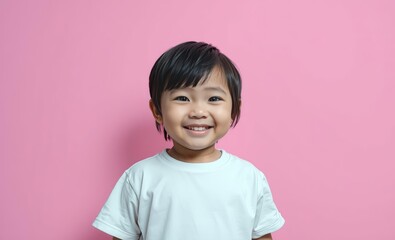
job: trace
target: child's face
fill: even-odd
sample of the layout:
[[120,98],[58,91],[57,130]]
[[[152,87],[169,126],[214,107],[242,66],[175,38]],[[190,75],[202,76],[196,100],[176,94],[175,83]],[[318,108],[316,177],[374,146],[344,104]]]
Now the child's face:
[[175,147],[187,150],[203,150],[215,147],[215,143],[227,133],[232,123],[231,113],[232,107],[232,99],[225,78],[220,70],[215,67],[211,73],[203,84],[199,84],[195,87],[189,87],[165,91],[162,95],[161,101],[162,115],[159,120],[163,125],[169,135],[172,139]]

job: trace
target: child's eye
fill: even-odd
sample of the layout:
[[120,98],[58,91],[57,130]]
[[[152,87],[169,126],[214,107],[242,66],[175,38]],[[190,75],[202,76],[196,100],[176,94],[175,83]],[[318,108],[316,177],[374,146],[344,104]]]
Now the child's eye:
[[211,102],[215,102],[224,100],[222,98],[217,96],[212,96],[214,97],[210,97],[209,100]]
[[173,100],[181,101],[185,102],[183,101],[189,101],[189,99],[187,97],[183,96],[179,96],[177,97]]

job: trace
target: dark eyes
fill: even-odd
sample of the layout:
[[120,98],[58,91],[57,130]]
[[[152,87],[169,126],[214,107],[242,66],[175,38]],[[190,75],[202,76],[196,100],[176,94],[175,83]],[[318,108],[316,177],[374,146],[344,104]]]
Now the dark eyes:
[[215,96],[214,97],[210,97],[209,100],[211,102],[213,102],[222,101],[223,99],[219,97]]
[[189,101],[189,99],[187,97],[183,96],[179,96],[177,97],[173,100],[181,101],[185,102],[183,101]]
[[[175,98],[174,99],[174,100],[184,102],[188,102],[190,101],[187,97],[183,96],[179,96]],[[222,98],[217,96],[212,96],[214,97],[210,97],[208,101],[211,102],[216,102],[224,100]]]

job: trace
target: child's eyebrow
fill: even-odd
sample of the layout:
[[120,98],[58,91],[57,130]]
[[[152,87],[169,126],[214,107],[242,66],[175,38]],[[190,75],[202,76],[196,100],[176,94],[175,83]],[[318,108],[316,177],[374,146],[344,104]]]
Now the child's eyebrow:
[[215,91],[220,92],[226,95],[227,94],[225,90],[223,88],[219,87],[205,87],[204,90],[211,91]]

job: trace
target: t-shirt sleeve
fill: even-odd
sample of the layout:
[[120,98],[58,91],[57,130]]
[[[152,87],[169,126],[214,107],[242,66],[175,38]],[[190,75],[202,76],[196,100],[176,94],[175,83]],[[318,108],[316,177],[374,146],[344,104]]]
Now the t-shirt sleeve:
[[252,234],[252,238],[258,238],[262,236],[276,231],[284,225],[285,221],[278,210],[273,200],[272,194],[269,186],[265,176],[260,171],[259,181],[258,185],[260,189],[260,193],[258,199],[254,227]]
[[136,194],[131,185],[128,173],[126,171],[118,181],[115,186],[105,204],[97,217],[93,223],[93,226],[102,231],[110,235],[121,239],[138,240],[140,236],[141,232],[138,225],[137,213],[138,199]]

